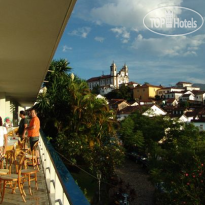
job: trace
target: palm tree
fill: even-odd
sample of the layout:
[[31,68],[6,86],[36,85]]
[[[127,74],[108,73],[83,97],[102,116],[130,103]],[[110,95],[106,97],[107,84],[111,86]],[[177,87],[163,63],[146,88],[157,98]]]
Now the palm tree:
[[106,158],[108,154],[105,144],[110,142],[110,137],[115,135],[114,125],[116,121],[112,119],[112,113],[104,100],[96,99],[95,95],[91,93],[86,82],[67,72],[71,70],[68,66],[68,62],[64,60],[52,61],[50,68],[53,72],[49,72],[45,78],[50,82],[46,83],[47,92],[40,95],[39,94],[37,108],[43,116],[45,124],[48,125],[48,121],[53,123],[49,123],[49,130],[52,124],[58,135],[53,135],[54,132],[49,133],[53,139],[56,148],[74,162],[79,159],[85,162],[90,169],[105,169],[104,173],[105,173],[109,176],[109,171],[113,169],[113,164],[116,164],[120,157],[120,154],[116,155],[114,153],[120,149],[109,148],[109,163],[111,168],[106,168],[108,160],[100,160]]

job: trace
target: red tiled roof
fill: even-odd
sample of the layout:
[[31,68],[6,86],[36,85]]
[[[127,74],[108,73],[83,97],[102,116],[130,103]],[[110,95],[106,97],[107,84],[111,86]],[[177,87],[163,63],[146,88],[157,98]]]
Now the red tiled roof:
[[200,95],[205,93],[205,91],[196,90],[192,90],[192,93],[196,95]]
[[162,108],[166,111],[184,111],[185,109],[186,108],[180,107],[166,106]]
[[183,97],[188,97],[192,94],[185,94],[183,95],[181,96]]
[[174,93],[178,94],[176,93],[182,94],[185,92],[183,91],[170,91],[172,92],[168,92],[164,94],[176,94]]
[[112,76],[110,75],[101,75],[103,76],[95,77],[91,78],[86,81],[89,82],[93,82],[98,81],[102,79],[110,78]]
[[127,100],[121,99],[112,99],[110,100],[109,101],[109,105],[112,105],[121,103]]
[[158,86],[149,84],[144,84],[140,86],[139,84],[137,87],[134,88],[142,88],[153,87],[162,88],[162,86]]
[[168,103],[172,103],[177,99],[173,98],[170,98],[165,101]]
[[140,84],[132,81],[131,81],[128,83],[126,84]]
[[205,122],[205,118],[202,118],[198,119],[194,119],[190,121],[194,122]]
[[187,117],[193,117],[197,115],[197,114],[198,113],[194,112],[187,111],[187,112],[183,114]]
[[173,87],[163,87],[160,89],[171,89]]
[[193,83],[187,82],[179,82],[175,85],[182,84],[191,84]]
[[129,114],[133,112],[135,112],[135,111],[140,109],[140,106],[138,105],[136,106],[128,106],[119,111],[118,110],[118,114]]

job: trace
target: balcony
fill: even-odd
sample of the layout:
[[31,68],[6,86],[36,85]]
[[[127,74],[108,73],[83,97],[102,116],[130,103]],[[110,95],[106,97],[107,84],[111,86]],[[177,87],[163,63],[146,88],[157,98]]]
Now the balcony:
[[[33,106],[49,67],[54,54],[74,7],[76,0],[64,0],[60,1],[40,0],[32,1],[22,0],[21,2],[17,1],[3,1],[0,3],[1,9],[1,15],[0,22],[2,26],[0,35],[1,43],[0,51],[1,57],[0,94],[0,115],[2,118],[9,117],[13,122],[14,126],[18,126],[18,117],[19,111],[27,108]],[[27,204],[60,204],[85,205],[89,204],[79,188],[75,183],[72,177],[55,151],[50,144],[42,134],[39,147],[41,158],[41,169],[38,175],[39,190],[37,191],[33,188],[33,193],[32,197],[27,191]],[[17,189],[17,193],[13,195],[7,189],[3,204],[23,204],[21,197]],[[28,190],[25,183],[25,190]]]
[[[42,131],[39,141],[39,146],[41,161],[40,170],[38,173],[38,184],[39,190],[35,190],[35,183],[31,181],[32,192],[33,190],[33,195],[30,195],[27,183],[24,184],[24,189],[26,193],[26,204],[31,205],[37,204],[40,205],[89,205],[89,203],[69,172],[59,156],[45,136]],[[6,190],[3,204],[7,205],[16,204],[24,204],[18,189],[15,194],[11,194],[11,190]]]

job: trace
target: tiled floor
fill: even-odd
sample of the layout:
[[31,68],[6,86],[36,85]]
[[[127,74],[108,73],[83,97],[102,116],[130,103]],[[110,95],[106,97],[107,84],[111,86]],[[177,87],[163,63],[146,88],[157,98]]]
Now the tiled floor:
[[41,166],[40,165],[40,170],[38,173],[38,190],[36,190],[35,185],[35,184],[32,180],[31,184],[33,195],[30,195],[28,188],[27,181],[24,185],[24,189],[26,193],[26,203],[23,202],[22,198],[18,189],[17,189],[15,194],[12,194],[10,189],[6,189],[6,192],[4,198],[3,205],[13,205],[18,204],[18,205],[22,204],[33,205],[50,205],[48,197],[48,194],[46,186],[46,182],[44,176],[43,170]]

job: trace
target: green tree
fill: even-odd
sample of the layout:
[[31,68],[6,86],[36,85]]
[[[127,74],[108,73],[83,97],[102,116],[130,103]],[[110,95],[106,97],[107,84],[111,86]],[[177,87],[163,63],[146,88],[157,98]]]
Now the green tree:
[[205,199],[203,193],[202,193],[205,187],[203,182],[205,176],[203,164],[204,164],[205,142],[204,133],[199,131],[194,125],[174,122],[173,121],[167,133],[165,144],[162,149],[158,151],[158,156],[160,156],[160,160],[158,160],[151,158],[150,161],[152,165],[151,170],[151,179],[154,184],[163,182],[165,193],[158,193],[157,198],[157,204],[204,204]]
[[135,123],[131,118],[127,118],[127,120],[125,120],[121,123],[121,127],[120,134],[121,134],[124,145],[129,151],[134,150],[139,149],[139,150],[144,148],[144,139],[142,131],[134,129],[135,125]]
[[91,92],[94,94],[100,94],[100,89],[99,85],[95,85],[97,86],[94,86]]
[[35,105],[40,114],[42,121],[44,121],[44,127],[48,135],[52,137],[52,141],[57,149],[74,163],[80,164],[84,165],[95,173],[97,170],[101,170],[105,179],[108,179],[110,175],[112,175],[114,171],[114,166],[120,163],[123,158],[123,150],[116,140],[116,143],[112,144],[110,139],[116,136],[116,132],[114,128],[116,121],[113,117],[113,113],[109,109],[107,103],[102,99],[96,99],[95,95],[91,93],[86,82],[73,75],[66,73],[71,69],[67,67],[68,63],[63,60],[55,61],[51,64],[51,68],[54,72],[49,73],[46,77],[49,81],[46,86],[48,91],[39,95],[38,100],[38,104]]
[[[158,116],[151,118],[147,116],[142,115],[142,114],[145,110],[143,109],[134,113],[133,113],[129,116],[121,123],[121,127],[120,132],[122,133],[123,143],[127,145],[128,141],[133,141],[131,140],[126,140],[135,136],[136,140],[138,135],[139,144],[141,145],[141,149],[143,148],[144,152],[150,153],[152,151],[153,153],[153,143],[157,143],[160,140],[165,136],[165,131],[166,123],[167,123],[163,118],[162,116]],[[140,135],[138,134],[141,133]],[[145,146],[142,145],[147,145]]]
[[121,85],[119,89],[116,89],[105,95],[106,98],[109,99],[124,99],[128,101],[133,100],[132,91],[130,87],[123,84],[124,85]]

